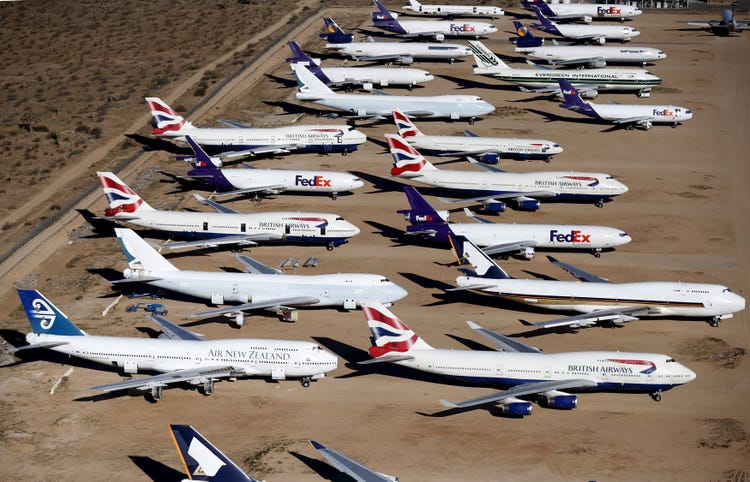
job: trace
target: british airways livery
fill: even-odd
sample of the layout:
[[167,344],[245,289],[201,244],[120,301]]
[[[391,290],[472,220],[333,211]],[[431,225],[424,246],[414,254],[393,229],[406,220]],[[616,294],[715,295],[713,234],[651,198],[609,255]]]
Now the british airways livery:
[[414,369],[475,383],[484,383],[509,387],[508,389],[463,402],[456,403],[440,400],[443,405],[452,409],[498,406],[501,414],[516,417],[531,415],[532,403],[518,397],[534,397],[541,405],[555,409],[569,410],[577,407],[578,398],[566,390],[647,393],[658,402],[664,391],[692,381],[697,377],[694,372],[667,355],[651,353],[611,351],[594,351],[548,354],[537,348],[499,334],[468,321],[469,326],[497,346],[497,351],[440,349],[433,348],[384,306],[373,303],[362,306],[371,334],[370,359],[359,364],[390,362]]
[[378,11],[371,13],[373,26],[382,28],[399,36],[408,38],[419,37],[431,37],[439,41],[447,37],[468,37],[477,38],[497,32],[497,28],[493,25],[486,22],[434,20],[414,20],[400,21],[381,3],[377,0],[373,0]]

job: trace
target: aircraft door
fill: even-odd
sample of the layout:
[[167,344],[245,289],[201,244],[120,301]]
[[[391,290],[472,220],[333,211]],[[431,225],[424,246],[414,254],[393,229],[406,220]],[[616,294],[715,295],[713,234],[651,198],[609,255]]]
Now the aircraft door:
[[546,379],[550,379],[552,376],[552,371],[550,367],[548,366],[547,365],[544,369],[544,378]]

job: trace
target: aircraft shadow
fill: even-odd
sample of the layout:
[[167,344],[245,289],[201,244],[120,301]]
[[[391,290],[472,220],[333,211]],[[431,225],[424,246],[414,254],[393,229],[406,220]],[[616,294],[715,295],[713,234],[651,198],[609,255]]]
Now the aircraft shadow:
[[379,234],[383,237],[388,238],[396,246],[410,245],[412,243],[403,242],[403,238],[404,232],[396,228],[380,223],[373,221],[367,221],[366,219],[365,223],[371,226],[376,229],[375,234]]
[[370,183],[376,191],[368,192],[364,194],[371,194],[385,192],[403,192],[403,187],[405,184],[393,179],[386,178],[359,171],[348,171],[351,173]]
[[493,83],[490,83],[464,78],[457,77],[450,75],[441,74],[437,76],[450,81],[451,81],[457,84],[460,89],[481,89],[504,90],[517,90],[513,85],[497,82]]
[[144,151],[162,151],[177,155],[192,155],[192,150],[187,147],[181,147],[167,140],[159,138],[152,138],[137,134],[125,134],[129,139],[133,140],[141,145]]
[[296,81],[293,77],[291,78],[282,77],[267,73],[266,72],[265,77],[276,83],[281,85],[278,89],[287,89],[299,86]]
[[333,482],[355,482],[355,479],[339,471],[327,463],[320,460],[303,455],[297,452],[291,451],[290,454],[299,460],[316,473],[323,479]]
[[185,474],[147,456],[140,456],[130,455],[129,457],[134,464],[151,480],[155,482],[177,482],[182,480],[185,478]]
[[90,239],[94,239],[115,237],[114,229],[121,227],[117,222],[104,219],[97,219],[97,216],[92,212],[86,209],[75,209],[93,229],[93,234],[91,235],[80,236],[80,238]]

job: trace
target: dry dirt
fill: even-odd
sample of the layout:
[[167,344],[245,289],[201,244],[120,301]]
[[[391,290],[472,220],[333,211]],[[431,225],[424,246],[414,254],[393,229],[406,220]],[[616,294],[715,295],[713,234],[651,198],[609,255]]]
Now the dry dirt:
[[[666,393],[658,404],[645,395],[584,394],[573,412],[537,408],[524,420],[501,418],[484,409],[438,418],[439,399],[460,400],[491,392],[492,388],[459,385],[387,367],[365,372],[347,363],[365,358],[369,334],[360,311],[302,310],[298,323],[286,324],[269,315],[249,316],[242,330],[216,321],[191,323],[184,317],[204,306],[166,299],[169,317],[211,338],[262,337],[316,340],[340,356],[340,367],[327,378],[303,390],[297,382],[273,383],[248,380],[218,384],[211,398],[181,387],[165,391],[165,399],[154,405],[137,396],[101,397],[85,388],[120,379],[118,374],[42,353],[16,360],[4,345],[0,380],[0,459],[3,480],[110,480],[113,474],[132,480],[180,480],[181,465],[167,433],[167,423],[191,423],[252,475],[271,481],[315,481],[333,474],[305,441],[313,437],[375,469],[408,480],[747,480],[750,467],[748,443],[750,380],[744,352],[750,344],[746,311],[712,329],[705,323],[667,319],[638,321],[617,329],[593,328],[576,333],[538,337],[530,341],[549,352],[600,349],[671,353],[698,373],[697,381]],[[559,254],[562,259],[616,281],[676,280],[724,283],[744,296],[748,295],[748,165],[742,142],[749,99],[746,79],[750,78],[749,37],[719,38],[680,30],[680,22],[697,17],[694,13],[650,12],[634,22],[643,32],[637,44],[664,48],[670,56],[649,69],[665,80],[649,101],[621,94],[601,95],[597,102],[677,104],[694,109],[695,118],[676,129],[656,127],[649,131],[611,131],[557,108],[557,101],[534,98],[491,80],[472,77],[470,62],[416,64],[440,76],[417,93],[472,92],[503,109],[472,126],[479,134],[533,136],[558,140],[566,150],[550,164],[505,162],[509,170],[569,169],[609,172],[630,186],[630,192],[601,209],[586,205],[544,204],[539,213],[506,212],[500,221],[589,223],[621,227],[633,236],[633,243],[598,259],[586,254]],[[361,173],[369,185],[340,199],[288,195],[256,203],[241,201],[232,204],[240,210],[281,209],[319,210],[339,213],[362,228],[362,234],[332,253],[319,248],[263,247],[245,251],[271,265],[289,257],[321,257],[319,268],[297,268],[298,273],[357,271],[385,274],[411,293],[392,309],[433,346],[466,350],[478,342],[463,321],[470,319],[506,334],[522,331],[518,319],[538,321],[554,315],[504,304],[481,295],[445,295],[457,275],[449,250],[408,244],[397,235],[405,223],[395,211],[406,206],[403,195],[387,175],[391,160],[382,147],[383,133],[394,131],[389,123],[361,125],[372,141],[350,156],[301,155],[253,161],[258,167],[327,167]],[[89,236],[75,214],[66,225],[0,279],[4,339],[10,344],[29,328],[11,286],[38,287],[86,331],[102,335],[145,336],[150,324],[141,313],[125,313],[125,297],[104,317],[100,314],[117,296],[106,279],[126,266],[113,238]],[[300,115],[263,102],[277,99],[295,105],[283,48],[268,49],[269,61],[210,107],[190,118],[197,125],[209,125],[219,117],[257,124],[293,122]],[[140,176],[144,196],[152,205],[198,209],[189,192],[181,190],[167,174],[183,174],[186,166],[174,162],[169,152],[155,152],[123,177],[129,182]],[[214,270],[239,266],[227,251],[170,255],[176,264]],[[510,260],[504,263],[513,274],[538,273],[565,278],[540,256],[532,261]],[[147,132],[146,107],[136,90],[130,108],[143,111],[120,126],[121,133]],[[485,42],[493,51],[516,56],[505,39],[511,23],[508,17],[496,21],[503,31]],[[299,31],[297,40],[311,50],[321,52],[317,21]],[[344,26],[367,25],[368,7],[336,13]],[[427,133],[457,133],[466,124],[423,121],[417,124]],[[155,93],[170,100],[189,90],[189,76]],[[212,47],[215,55],[231,51],[257,32],[236,32],[237,43]],[[50,389],[71,365],[75,369],[51,396]],[[98,197],[90,209],[100,213],[105,203]],[[92,177],[94,168],[84,167],[78,175]],[[461,79],[472,81],[466,90],[455,82]],[[313,123],[317,120],[305,114],[298,122]],[[193,106],[183,98],[174,105]],[[512,121],[501,113],[513,109]]]

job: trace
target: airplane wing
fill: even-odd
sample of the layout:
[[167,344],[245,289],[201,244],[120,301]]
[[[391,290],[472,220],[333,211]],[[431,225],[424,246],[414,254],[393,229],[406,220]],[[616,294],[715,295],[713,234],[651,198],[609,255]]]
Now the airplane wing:
[[[286,190],[286,186],[282,184],[277,184],[273,185],[265,185],[257,186],[235,190],[232,191],[216,192],[211,195],[212,198],[228,197],[260,192],[271,195],[274,194],[278,194]],[[193,178],[199,178],[199,176],[190,176]]]
[[376,472],[336,451],[328,448],[314,440],[310,440],[311,445],[334,467],[358,482],[390,482],[397,481],[397,478]]
[[443,405],[450,408],[467,408],[495,403],[511,397],[517,397],[541,393],[553,390],[562,390],[574,388],[589,387],[593,387],[597,385],[596,381],[585,379],[571,379],[567,380],[551,380],[539,382],[531,382],[515,386],[507,390],[496,393],[461,402],[455,403],[444,400],[439,400]]
[[612,122],[616,124],[623,124],[636,123],[650,120],[653,118],[650,116],[636,116],[632,117],[613,120]]
[[562,262],[551,256],[547,256],[548,260],[552,263],[558,266],[580,280],[585,282],[589,282],[612,283],[605,278],[599,277],[583,270],[575,267],[567,263]]
[[174,371],[152,376],[127,380],[110,384],[89,387],[88,389],[109,392],[128,389],[149,390],[155,387],[164,386],[180,382],[186,382],[194,384],[199,384],[205,381],[218,379],[232,376],[237,374],[232,366],[217,366],[213,367],[193,368]]
[[404,111],[404,114],[410,117],[430,117],[436,115],[435,111],[425,110],[406,110],[408,111]]
[[412,355],[401,354],[403,355],[391,354],[393,355],[387,355],[380,357],[368,360],[357,362],[357,364],[362,365],[389,362],[395,362],[409,360],[413,360],[415,357]]
[[481,137],[480,135],[468,129],[465,129],[463,132],[466,137]]
[[158,281],[164,279],[161,277],[136,277],[134,278],[129,278],[111,281],[112,284],[141,283],[146,283],[154,281]]
[[242,312],[260,309],[285,307],[286,306],[301,306],[313,304],[320,302],[320,298],[308,296],[299,296],[297,297],[278,298],[259,302],[252,302],[204,312],[196,313],[189,315],[192,318],[211,316],[222,314]]
[[260,146],[255,148],[236,151],[229,151],[223,152],[217,155],[221,160],[243,157],[267,154],[287,154],[299,147],[294,144],[288,144],[286,145]]
[[282,237],[276,235],[263,233],[264,234],[246,235],[241,235],[227,236],[188,241],[169,241],[154,247],[160,251],[167,249],[200,248],[215,248],[221,245],[234,244],[241,246],[252,246],[257,245],[257,241],[264,241],[280,239]]
[[521,251],[529,247],[533,247],[539,244],[535,241],[531,240],[524,240],[526,241],[521,241],[509,243],[498,244],[481,248],[487,255],[492,255],[517,251]]
[[252,126],[247,124],[243,124],[238,122],[224,119],[218,119],[218,123],[219,122],[234,128],[252,128]]
[[48,342],[43,342],[24,346],[13,349],[13,353],[35,349],[48,349],[60,346],[69,344],[68,341],[52,341]]
[[409,236],[421,235],[434,237],[437,233],[438,231],[434,229],[425,229],[427,230],[413,231],[409,231],[404,233],[404,235]]
[[581,58],[571,59],[567,60],[555,61],[550,62],[554,65],[573,65],[586,64],[601,65],[605,64],[605,59],[602,57],[583,57]]
[[236,255],[235,258],[239,260],[245,267],[246,272],[250,273],[261,274],[282,274],[282,271],[276,268],[271,267],[260,262],[248,256],[244,255]]
[[496,287],[496,284],[477,284],[473,285],[469,285],[460,287],[448,288],[443,291],[450,292],[456,291],[475,290],[481,290]]
[[467,321],[468,326],[498,346],[501,350],[509,352],[538,353],[543,353],[543,350],[520,342],[485,328],[471,321]]
[[226,206],[215,202],[205,198],[194,192],[195,199],[201,203],[207,205],[211,207],[216,211],[222,213],[228,213],[237,214],[237,211]]
[[638,320],[638,316],[649,314],[656,314],[660,310],[644,305],[630,307],[599,310],[568,317],[560,318],[542,322],[533,323],[522,321],[523,325],[535,327],[539,329],[551,329],[564,327],[575,328],[586,327],[594,325],[602,321],[611,321],[617,323],[621,323]]
[[463,211],[466,216],[471,219],[479,223],[490,224],[495,224],[493,221],[477,216],[471,211],[467,208],[463,208]]
[[470,203],[487,201],[491,200],[510,199],[522,197],[547,197],[554,196],[554,193],[549,191],[537,191],[535,192],[514,192],[481,196],[471,198],[453,199],[441,198],[443,197],[438,198],[441,202],[448,203]]
[[184,340],[203,341],[203,336],[190,331],[181,326],[170,321],[163,317],[156,315],[149,316],[149,318],[160,326],[164,334],[168,339],[177,340]]
[[570,36],[571,35],[566,36],[567,38],[572,39],[579,41],[599,41],[605,36],[601,34],[584,34],[586,35],[582,35]]
[[475,155],[492,154],[497,154],[501,151],[498,149],[482,149],[480,150],[470,150],[460,151],[442,152],[437,155],[440,156],[446,156],[451,157],[449,156],[459,157]]
[[489,172],[508,172],[504,170],[498,167],[490,165],[486,163],[482,163],[474,159],[470,158],[468,160],[472,165],[477,166]]
[[402,54],[382,54],[380,55],[372,55],[362,56],[356,57],[357,60],[366,61],[372,61],[393,60],[397,60],[406,57]]

